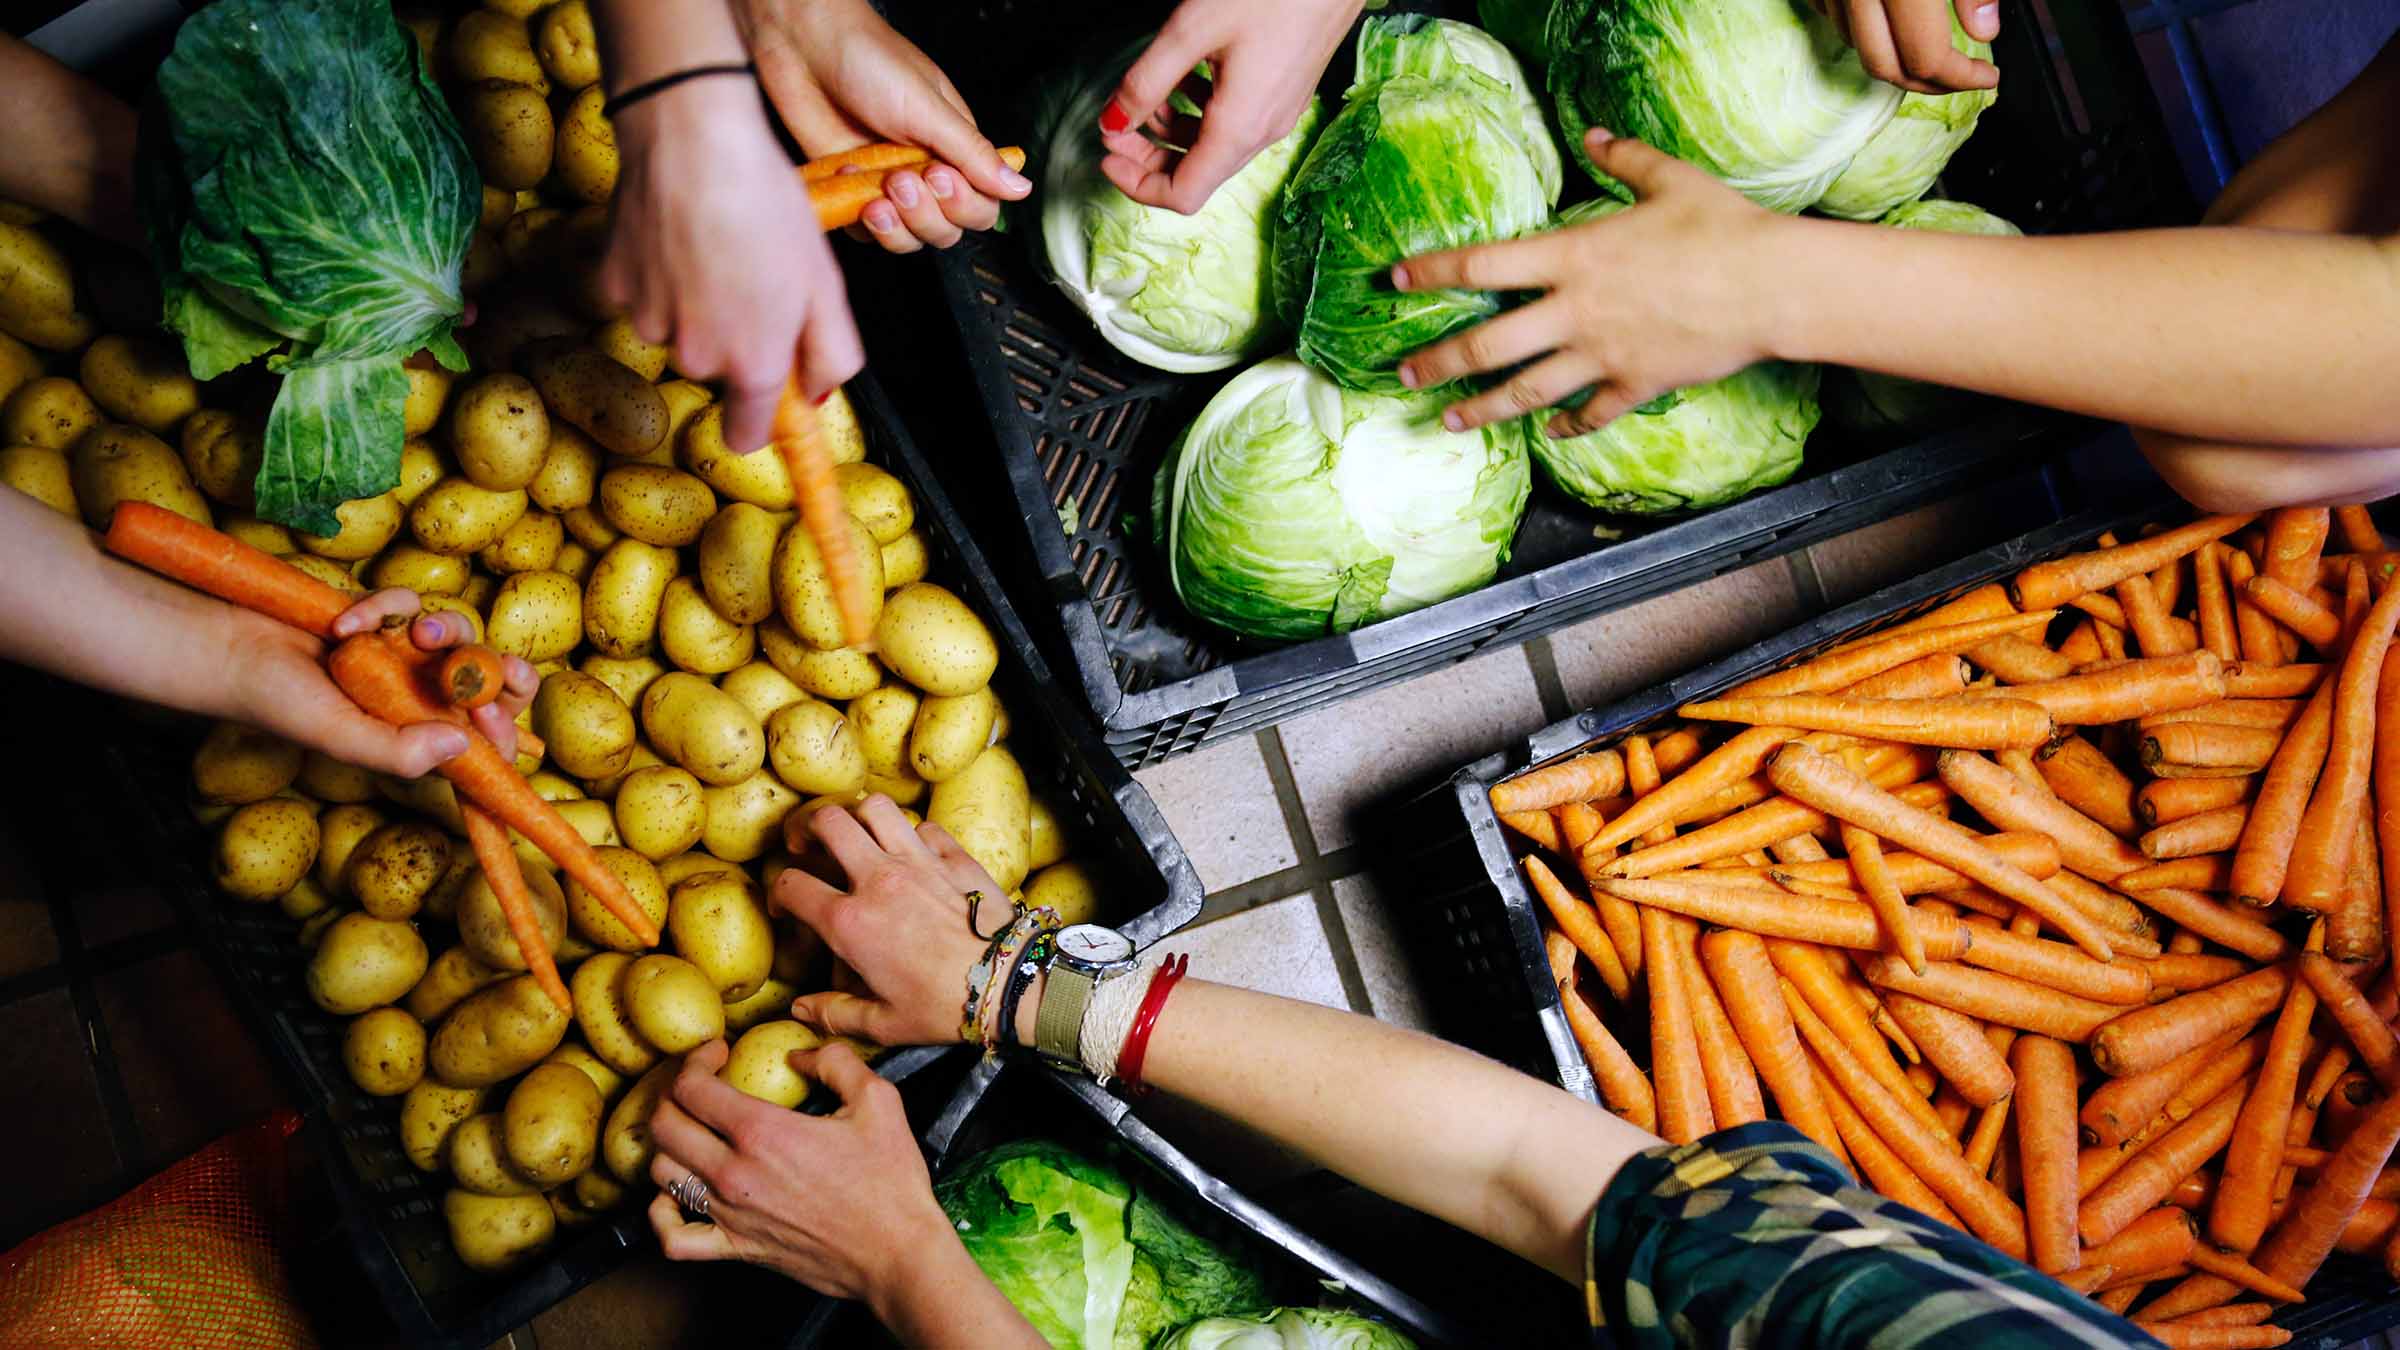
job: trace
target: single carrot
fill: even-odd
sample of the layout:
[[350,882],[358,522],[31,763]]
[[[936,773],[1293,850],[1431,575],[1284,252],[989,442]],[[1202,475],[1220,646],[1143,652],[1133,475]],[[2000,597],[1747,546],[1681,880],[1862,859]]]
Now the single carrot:
[[2287,1344],[2293,1339],[2293,1332],[2281,1327],[2258,1325],[2193,1325],[2176,1321],[2160,1322],[2137,1317],[2132,1324],[2173,1350],[2262,1350]]
[[1565,761],[1535,769],[1492,786],[1489,796],[1495,812],[1504,815],[1516,812],[1539,811],[1570,801],[1587,801],[1613,796],[1625,789],[1623,757],[1614,749],[1586,753]]
[[[873,641],[871,603],[877,598],[866,593],[869,583],[855,550],[854,529],[838,484],[833,459],[822,438],[815,407],[795,382],[787,382],[775,410],[771,436],[783,457],[806,533],[816,546],[839,615],[845,648],[864,648]],[[843,175],[832,184],[863,175]]]
[[2245,1026],[2187,1051],[2174,1059],[2144,1073],[2108,1079],[2098,1084],[2085,1100],[2079,1113],[2082,1142],[2087,1145],[2113,1147],[2123,1144],[2160,1115],[2169,1099],[2208,1064],[2222,1057],[2248,1033]]
[[[2185,929],[2176,929],[2167,947],[2169,954],[2186,955],[2201,953],[2206,945],[2204,940],[2198,934]],[[2181,987],[2197,987],[2195,984]],[[2205,983],[2213,983],[2218,981],[2210,980]]]
[[2097,960],[2107,962],[2113,955],[2104,930],[2048,886],[1993,855],[1965,831],[1899,799],[1824,756],[1797,745],[1785,745],[1769,763],[1769,777],[1781,791],[1829,815],[1853,823],[1947,865],[2029,907]]
[[2226,1087],[2250,1077],[2263,1061],[2271,1038],[2271,1030],[2254,1030],[2244,1036],[2219,1057],[2204,1064],[2171,1094],[2163,1111],[2164,1119],[2171,1124],[2185,1119],[2203,1107]]
[[2097,962],[2073,946],[1999,929],[1975,931],[1963,959],[1966,963],[2099,1003],[2128,1006],[2147,1002],[2154,982],[2145,964],[2135,961]]
[[2289,953],[2289,944],[2281,934],[2236,906],[2225,905],[2199,892],[2172,887],[2155,887],[2143,893],[2142,902],[2168,920],[2213,942],[2259,961],[2276,960]]
[[1913,618],[1855,639],[1839,643],[1828,650],[1831,654],[1879,643],[1901,633],[1956,625],[2012,615],[2018,612],[2000,583],[1990,583],[1973,589]]
[[2339,900],[2366,800],[2378,712],[2387,710],[2400,717],[2400,688],[2381,694],[2382,676],[2396,621],[2400,623],[2400,587],[2392,587],[2373,603],[2356,637],[2344,653],[2336,679],[2329,740],[2323,769],[2295,835],[2290,865],[2280,897],[2288,905],[2321,913]]
[[[1913,853],[1884,852],[1883,857],[1887,872],[1904,895],[1915,896],[1973,890],[1977,884],[1954,870]],[[2040,880],[2054,877],[2061,868],[2058,846],[2048,836],[2028,831],[2005,831],[1978,837],[1980,842],[1997,856]],[[1857,890],[1857,872],[1848,859],[1828,859],[1820,862],[1779,864],[1756,871],[1735,873],[1762,879],[1772,876]]]
[[2273,1305],[2265,1302],[2250,1302],[2223,1306],[2185,1315],[2174,1320],[2170,1325],[2190,1326],[2253,1326],[2265,1322],[2274,1312]]
[[2090,1297],[2117,1275],[2117,1268],[2112,1265],[2093,1265],[2087,1261],[2073,1270],[2059,1273],[2053,1276],[2062,1286],[2080,1294]]
[[2238,1287],[2280,1302],[2299,1302],[2305,1297],[2301,1290],[2260,1270],[2245,1260],[2203,1243],[2197,1245],[2185,1259],[2195,1270],[2227,1279]]
[[1967,688],[1970,673],[1962,656],[1938,652],[1833,691],[1844,696],[1883,698],[1931,698],[1955,695]]
[[2142,1275],[2185,1264],[2191,1249],[2197,1244],[2197,1231],[2189,1214],[2172,1206],[2160,1206],[2138,1216],[2107,1241],[2085,1247],[2082,1254],[2086,1262],[2107,1266],[2118,1272],[2118,1280],[2103,1282],[2113,1284],[2126,1277]]
[[2203,647],[2229,664],[2239,659],[2240,648],[2224,571],[2223,545],[2212,542],[2193,552],[2194,598],[2196,625]]
[[1755,1070],[1698,956],[1698,927],[1689,920],[1678,920],[1676,938],[1682,949],[1679,960],[1694,1013],[1692,1027],[1716,1127],[1722,1129],[1765,1119],[1765,1104]]
[[104,542],[110,552],[164,576],[319,637],[330,637],[333,621],[353,604],[349,596],[274,556],[212,528],[148,502],[124,502],[114,510]]
[[1965,1117],[1963,1113],[1954,1121],[1942,1115],[1939,1097],[1942,1087],[1940,1078],[1931,1066],[1923,1063],[1910,1063],[1904,1071],[1904,1075],[1915,1096],[1933,1100],[1937,1117],[1941,1118],[1942,1133],[1955,1139],[1958,1125],[1963,1125]]
[[2319,604],[2308,595],[2269,575],[2251,577],[2242,587],[2243,598],[2260,611],[2288,628],[2321,652],[2337,644],[2343,631],[2341,616]]
[[2261,780],[2233,862],[2230,892],[2239,900],[2261,907],[2276,901],[2284,891],[2297,836],[2314,789],[2323,770],[2330,747],[2336,683],[2328,680],[2319,687],[2299,720],[2288,730]]
[[1638,913],[1630,903],[1601,890],[1597,883],[1601,879],[1596,864],[1606,861],[1607,856],[1580,852],[1576,856],[1577,865],[1602,925],[1618,954],[1620,965],[1631,981],[1641,977],[1641,943]]
[[2035,764],[2057,797],[2121,837],[2136,834],[2135,785],[2106,755],[2081,735],[2069,733],[2055,737],[2035,753]]
[[2128,626],[2144,656],[2163,656],[2179,654],[2185,649],[2176,630],[2169,621],[2169,613],[2148,575],[2136,574],[2118,582],[2115,594],[2126,614]]
[[2279,698],[2302,697],[2312,694],[2323,679],[2327,667],[2316,662],[2261,667],[2247,662],[2236,662],[2226,666],[2227,697],[2232,698]]
[[[2144,945],[2156,949],[2157,924],[2140,904],[2075,872],[2063,869],[2044,881],[2064,900],[2110,934],[2113,944],[2128,936],[2139,940],[2123,950]],[[2142,954],[2155,954],[2155,950],[2147,950]]]
[[2077,623],[2057,647],[2058,654],[2079,669],[2105,658],[2106,654],[2098,638],[2098,625],[2096,621],[2086,618]]
[[2037,746],[2049,738],[2053,730],[2049,714],[2037,706],[2010,698],[1961,696],[1938,699],[1862,699],[1839,695],[1799,694],[1770,697],[1714,700],[1686,704],[1678,711],[1688,719],[1744,723],[1757,727],[1793,727],[1922,745],[1978,749]]
[[1833,692],[1931,655],[1961,653],[1989,640],[2042,630],[2056,615],[2054,610],[2009,614],[1938,627],[1906,629],[1752,680],[1731,689],[1723,697],[1734,700]]
[[1641,837],[1656,828],[1678,824],[1718,791],[1757,773],[1766,756],[1800,732],[1784,727],[1753,727],[1740,733],[1706,755],[1658,789],[1641,796],[1596,836],[1589,847],[1614,849]]
[[1563,839],[1556,818],[1546,810],[1500,813],[1497,818],[1505,825],[1542,847],[1554,853],[1563,852]]
[[2247,1089],[2238,1083],[2223,1090],[2203,1108],[2150,1141],[2083,1199],[2078,1210],[2078,1231],[2086,1244],[2105,1244],[2136,1219],[2158,1207],[2177,1184],[2225,1148]]
[[2256,777],[2244,776],[2213,779],[2155,779],[2142,785],[2135,794],[2135,815],[2143,829],[2154,828],[2185,817],[2251,800],[2260,785]]
[[499,655],[481,644],[469,644],[451,650],[443,662],[440,671],[440,683],[447,701],[454,707],[470,709],[492,702],[504,691],[505,668]]
[[1687,1143],[1714,1129],[1713,1114],[1698,1051],[1691,1034],[1693,1012],[1675,935],[1678,918],[1662,910],[1644,909],[1641,915],[1645,966],[1648,971],[1652,1073],[1659,1132],[1671,1143]]
[[[1889,938],[1875,909],[1863,902],[1794,895],[1779,896],[1747,887],[1700,880],[1602,878],[1601,891],[1647,909],[1656,909],[1721,926],[1768,936],[1864,950],[1879,950]],[[1907,917],[1927,952],[1937,959],[1955,959],[1970,950],[1971,938],[1960,921],[1910,913]]]
[[1883,990],[1907,994],[1979,1019],[2078,1044],[2089,1040],[2095,1030],[2125,1011],[2122,1007],[2066,994],[2010,975],[1942,961],[1930,962],[1927,973],[1920,977],[1894,958],[1876,955],[1863,965],[1869,980]]
[[1914,1091],[1860,1003],[1847,988],[1842,977],[1843,963],[1813,944],[1771,938],[1764,940],[1771,962],[1782,981],[1798,992],[1850,1048],[1854,1058],[1929,1128],[1940,1129],[1939,1119],[1921,1094]]
[[2340,964],[2322,953],[2309,952],[2298,958],[2297,972],[2350,1042],[2358,1061],[2388,1090],[2400,1092],[2400,1037],[2396,1037],[2388,1020],[2377,1012]]
[[2094,591],[2073,598],[2066,602],[2068,607],[2081,611],[2102,627],[2115,629],[2121,632],[2129,630],[2129,621],[2121,603],[2106,592]]
[[2254,516],[2212,516],[2129,544],[2069,556],[2029,566],[2006,585],[2021,611],[2048,608],[2092,591],[2103,590],[2132,575],[2151,572],[2169,562],[2247,525]]
[[[1649,738],[1639,734],[1626,736],[1619,749],[1625,757],[1629,793],[1637,800],[1657,790],[1663,780]],[[1646,845],[1661,844],[1674,837],[1675,827],[1674,823],[1663,823],[1639,837],[1639,843]]]
[[2144,728],[2138,752],[2143,765],[2155,771],[2161,764],[2233,770],[2238,774],[2253,773],[2265,767],[2274,756],[2284,737],[2279,729],[2207,723],[2176,723]]
[[[2231,865],[2228,852],[2240,842],[2251,808],[2237,804],[2177,820],[2144,833],[2138,844],[2142,855],[2162,862],[2209,857],[2225,858],[2221,869],[2212,867],[2202,879],[2219,881],[2216,890],[2231,882]],[[2154,884],[2188,885],[2180,880],[2166,880]],[[2116,881],[2123,885],[2122,875]]]
[[1556,822],[1564,853],[1575,856],[1604,824],[1605,817],[1588,803],[1579,801],[1559,804],[1549,810]]
[[2249,964],[2237,958],[2192,952],[2168,954],[2142,961],[2142,967],[2150,973],[2154,991],[2182,991],[2206,987],[2226,981],[2247,972]]
[[2324,508],[2291,507],[2272,511],[2266,522],[2263,554],[2260,565],[2262,574],[2293,586],[2304,586],[2314,583],[2331,526],[2330,512]]
[[921,147],[884,143],[871,143],[807,161],[799,167],[802,181],[811,183],[847,172],[885,172],[930,162],[930,154]]
[[1539,857],[1529,855],[1522,859],[1522,866],[1533,889],[1558,930],[1583,954],[1600,976],[1612,998],[1621,1003],[1631,997],[1631,979],[1619,960],[1617,949],[1601,925],[1592,907],[1573,895]]
[[2332,517],[2347,550],[2357,553],[2375,553],[2383,550],[2385,545],[2379,529],[2373,520],[2365,504],[2332,507]]
[[2230,548],[2224,556],[2225,579],[2234,603],[2236,633],[2244,664],[2258,669],[2286,665],[2282,644],[2284,629],[2251,601],[2245,592],[2246,584],[2257,575],[2255,560],[2244,550]]
[[1656,1103],[1648,1080],[1584,998],[1575,980],[1576,947],[1565,935],[1552,928],[1545,933],[1545,949],[1571,1031],[1584,1054],[1603,1105],[1638,1127],[1649,1131],[1656,1128]]
[[2342,895],[2334,908],[2326,914],[2326,952],[2337,961],[2358,962],[2381,960],[2387,949],[2381,863],[2371,825],[2363,812],[2358,818]]
[[1965,655],[1973,665],[2009,684],[2029,683],[2061,678],[2074,673],[2075,662],[2066,655],[2022,636],[2005,636],[1990,640],[1968,650]]
[[[2230,885],[2231,857],[2230,852],[2210,852],[2170,858],[2119,876],[2110,883],[2121,891],[2137,896],[2145,890],[2167,887],[2206,891],[2223,891]],[[2144,851],[2149,852],[2149,845],[2145,842]]]
[[2077,1147],[2075,1059],[2071,1047],[2041,1036],[2021,1036],[2009,1048],[2016,1090],[2012,1108],[2024,1187],[2024,1201],[2030,1251],[2036,1268],[2055,1274],[2076,1268],[2083,1260],[2075,1222],[2078,1204],[2075,1169]]
[[2128,1011],[2096,1030],[2091,1039],[2093,1059],[2103,1072],[2118,1077],[2154,1068],[2238,1025],[2257,1021],[2282,1002],[2292,980],[2289,969],[2275,965],[2207,989],[2189,992],[2164,1002]]
[[1838,1088],[1874,1132],[1964,1221],[1969,1231],[2004,1252],[2021,1260],[2027,1257],[2024,1213],[1995,1185],[1971,1169],[1952,1147],[1954,1141],[1936,1133],[1894,1099],[1890,1090],[1866,1070],[1794,989],[1784,995],[1801,1035]]
[[2316,993],[2305,981],[2291,981],[2249,1093],[2236,1120],[2208,1220],[2210,1236],[2221,1245],[2239,1252],[2256,1248],[2267,1227],[2273,1185],[2278,1175],[2312,1020],[2318,1005]]
[[2150,715],[2139,720],[2140,729],[2176,723],[2211,723],[2240,726],[2262,727],[2280,731],[2289,727],[2306,707],[2305,699],[2247,699],[2229,698],[2222,701],[2194,708]]
[[[892,168],[831,173],[805,182],[821,230],[828,233],[857,224],[869,204],[883,196],[889,174],[910,165],[902,164]],[[1013,169],[1022,169],[1026,153],[1019,147],[1010,146],[999,149],[1000,158]]]
[[2056,680],[2011,686],[1982,696],[2038,703],[2058,725],[2095,725],[2135,719],[2145,715],[2213,703],[2226,697],[2222,662],[2210,652],[2201,651],[2172,656],[2137,659]]
[[507,830],[475,802],[461,801],[460,806],[471,848],[506,922],[510,934],[535,981],[561,1013],[572,1013],[571,996],[557,969],[535,913],[535,902],[526,884]]
[[1770,855],[1777,863],[1792,865],[1828,861],[1832,856],[1813,833],[1801,833],[1769,846]]
[[1764,941],[1755,935],[1720,928],[1700,938],[1699,959],[1755,1072],[1773,1094],[1779,1113],[1797,1128],[1847,1161],[1845,1147],[1808,1064]]
[[2063,865],[2085,876],[2105,881],[2144,865],[2147,859],[2106,827],[2075,810],[2042,785],[2029,784],[1978,754],[1946,750],[1937,759],[1938,777],[1989,822],[2005,830],[2046,834],[2057,842]]
[[1994,1050],[1981,1025],[1973,1019],[1944,1007],[1893,991],[1884,995],[1884,1004],[1920,1049],[1931,1067],[1969,1106],[1986,1107],[2005,1098],[2016,1088],[2015,1078],[2006,1059]]
[[1841,838],[1848,861],[1868,902],[1898,951],[1912,969],[1922,974],[1928,960],[1924,942],[1911,919],[1907,898],[1894,881],[1883,856],[1879,840],[1874,835],[1852,824],[1841,825]]

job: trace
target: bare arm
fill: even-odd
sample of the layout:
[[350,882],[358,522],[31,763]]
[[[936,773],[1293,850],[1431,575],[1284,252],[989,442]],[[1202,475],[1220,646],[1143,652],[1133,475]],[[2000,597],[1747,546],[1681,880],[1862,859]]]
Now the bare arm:
[[136,119],[133,110],[108,92],[19,39],[0,32],[0,125],[8,128],[6,154],[0,154],[0,197],[32,205],[117,241],[138,247],[143,243],[134,217],[132,185]]

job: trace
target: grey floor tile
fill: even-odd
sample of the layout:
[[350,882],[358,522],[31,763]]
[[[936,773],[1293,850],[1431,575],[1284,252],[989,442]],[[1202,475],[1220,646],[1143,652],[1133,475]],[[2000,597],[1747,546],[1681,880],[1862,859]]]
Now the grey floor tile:
[[1192,974],[1209,980],[1346,1010],[1350,1008],[1313,894],[1303,893],[1268,903],[1176,934],[1163,945],[1167,950],[1190,955]]
[[1360,836],[1352,817],[1363,805],[1395,795],[1505,746],[1539,728],[1545,720],[1537,688],[1522,648],[1509,648],[1341,703],[1283,725],[1280,735],[1315,843],[1322,852],[1344,847]]
[[1135,775],[1155,800],[1193,862],[1205,890],[1215,892],[1294,865],[1299,859],[1255,736],[1243,736],[1145,770]]
[[1570,707],[1581,710],[1629,695],[1789,628],[1803,617],[1803,603],[1787,561],[1776,558],[1552,633],[1549,643]]
[[1364,874],[1336,880],[1333,884],[1334,897],[1370,1003],[1370,1011],[1380,1020],[1417,1030],[1433,1031],[1420,990],[1416,972],[1374,881]]

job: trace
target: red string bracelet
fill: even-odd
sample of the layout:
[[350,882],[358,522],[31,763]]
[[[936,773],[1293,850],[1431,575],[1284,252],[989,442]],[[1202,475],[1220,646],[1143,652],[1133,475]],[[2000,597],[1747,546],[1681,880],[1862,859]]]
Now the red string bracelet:
[[1169,993],[1188,968],[1188,956],[1172,955],[1164,960],[1152,980],[1118,1057],[1117,1076],[1129,1091],[1138,1095],[1150,1090],[1139,1080],[1149,1039]]

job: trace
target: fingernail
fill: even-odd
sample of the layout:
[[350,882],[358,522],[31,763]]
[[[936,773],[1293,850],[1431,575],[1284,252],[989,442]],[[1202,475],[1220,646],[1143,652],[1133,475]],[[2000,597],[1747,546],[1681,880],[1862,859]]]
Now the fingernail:
[[1463,432],[1466,428],[1466,422],[1462,413],[1455,409],[1445,410],[1442,419],[1444,425],[1450,432]]
[[1986,39],[1997,33],[1998,24],[1998,5],[1994,3],[1987,3],[1975,7],[1970,26],[1973,36]]
[[1409,288],[1410,282],[1408,270],[1405,265],[1395,265],[1391,272],[1391,281],[1395,289],[1405,290]]
[[438,728],[434,747],[441,761],[445,762],[467,751],[471,743],[467,733],[455,727],[445,726]]
[[902,172],[892,175],[886,182],[886,194],[902,208],[913,208],[920,202],[919,181],[915,174]]
[[1112,100],[1103,111],[1100,120],[1101,129],[1106,133],[1113,134],[1126,130],[1131,123],[1130,115]]
[[1594,126],[1587,131],[1585,139],[1587,145],[1594,148],[1607,144],[1615,139],[1615,133],[1603,127]]
[[864,221],[870,230],[880,233],[887,233],[896,228],[897,218],[895,210],[886,203],[879,202],[869,205],[863,215]]
[[999,176],[999,180],[1005,190],[1017,195],[1029,194],[1032,190],[1032,185],[1029,179],[1015,170],[1004,168]]
[[955,189],[954,181],[946,171],[936,170],[927,174],[926,183],[936,198],[946,200],[953,196]]
[[1403,363],[1398,370],[1398,376],[1404,387],[1413,390],[1419,387],[1420,377],[1418,372],[1412,363]]
[[829,390],[824,393],[817,396],[814,400],[815,406],[821,407],[828,403],[837,391],[835,390]]

